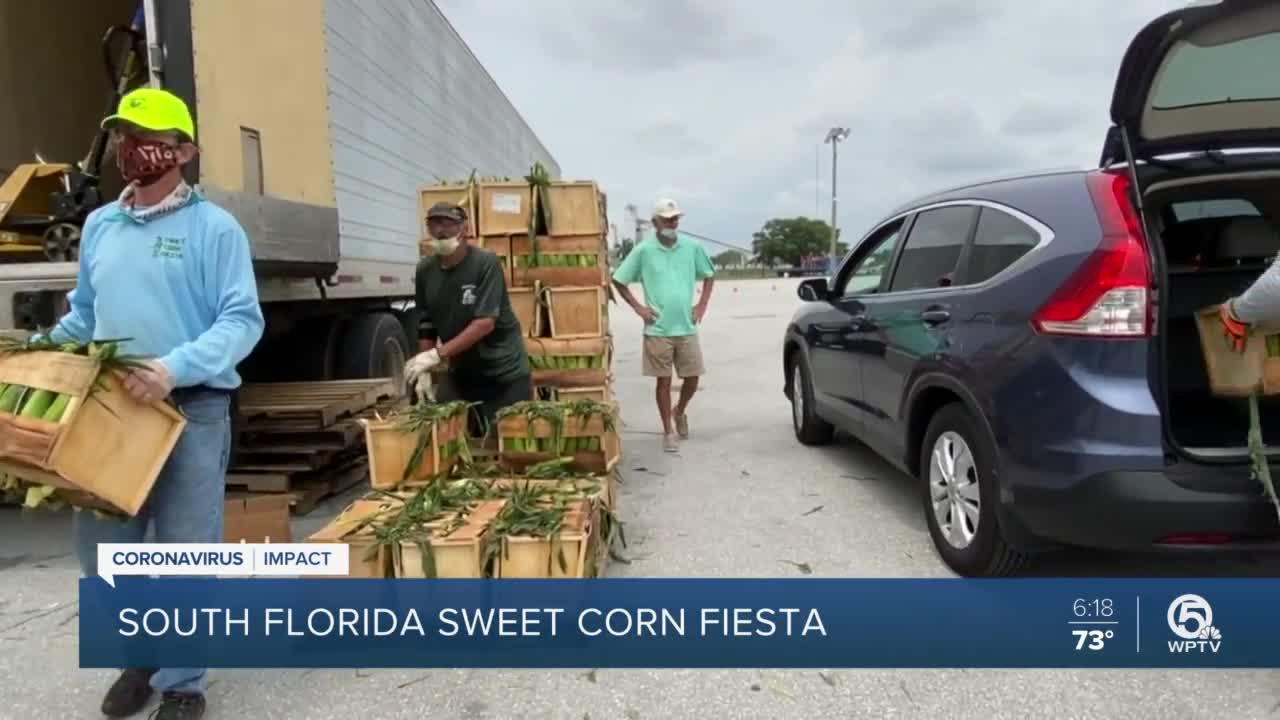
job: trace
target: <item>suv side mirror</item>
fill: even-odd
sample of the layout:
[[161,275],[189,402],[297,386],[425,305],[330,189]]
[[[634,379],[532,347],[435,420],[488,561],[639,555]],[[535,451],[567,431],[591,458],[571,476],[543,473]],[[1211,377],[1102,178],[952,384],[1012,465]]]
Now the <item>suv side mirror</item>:
[[797,288],[797,294],[802,301],[809,302],[814,302],[827,300],[830,292],[827,279],[823,278],[810,278],[801,282]]

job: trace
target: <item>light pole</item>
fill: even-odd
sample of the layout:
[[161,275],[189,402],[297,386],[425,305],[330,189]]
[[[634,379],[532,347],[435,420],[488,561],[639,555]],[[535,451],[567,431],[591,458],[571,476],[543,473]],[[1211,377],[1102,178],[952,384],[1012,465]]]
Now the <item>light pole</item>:
[[837,186],[837,171],[838,145],[840,141],[847,139],[850,133],[850,128],[833,127],[828,133],[824,142],[832,145],[832,182],[831,205],[831,244],[830,248],[831,258],[829,270],[829,274],[834,276],[838,260],[837,253],[837,209],[838,205]]
[[821,146],[815,146],[815,219],[820,212],[820,160]]

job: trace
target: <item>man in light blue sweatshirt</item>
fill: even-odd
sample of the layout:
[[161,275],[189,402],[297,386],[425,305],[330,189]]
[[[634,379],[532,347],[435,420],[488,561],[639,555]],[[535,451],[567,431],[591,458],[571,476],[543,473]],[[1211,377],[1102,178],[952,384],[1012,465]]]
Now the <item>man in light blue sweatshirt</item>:
[[[85,576],[96,575],[97,543],[143,542],[152,522],[157,542],[217,543],[223,540],[223,496],[231,443],[230,398],[241,381],[235,369],[260,340],[264,326],[246,232],[229,213],[208,201],[182,180],[181,167],[196,157],[194,122],[184,101],[165,91],[142,87],[123,97],[117,113],[103,122],[112,130],[117,163],[128,185],[120,199],[93,212],[83,227],[77,285],[68,297],[70,310],[48,334],[54,341],[130,338],[121,351],[150,358],[146,368],[127,377],[125,388],[138,402],[172,402],[189,421],[142,510],[131,520],[99,519],[91,512],[77,512],[74,519],[75,547]],[[157,720],[195,720],[204,714],[205,669],[200,668],[126,669],[107,692],[101,711],[111,717],[126,717],[142,710],[155,689],[163,694]]]

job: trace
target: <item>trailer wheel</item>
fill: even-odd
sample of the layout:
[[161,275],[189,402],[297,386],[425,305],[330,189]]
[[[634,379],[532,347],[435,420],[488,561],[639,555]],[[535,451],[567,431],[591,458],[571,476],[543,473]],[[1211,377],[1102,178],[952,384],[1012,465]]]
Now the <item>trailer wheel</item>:
[[327,381],[336,377],[337,358],[341,355],[346,323],[345,317],[336,315],[316,318],[305,321],[294,331],[285,351],[289,359],[286,363],[289,377],[295,377],[307,381]]
[[349,323],[337,351],[335,366],[337,379],[358,379],[392,377],[398,389],[404,388],[403,368],[410,355],[410,345],[403,326],[394,314],[384,312],[364,315],[353,318]]
[[415,307],[405,310],[398,315],[405,332],[405,336],[408,341],[408,348],[410,357],[418,352],[418,339],[419,325],[422,314],[420,310]]

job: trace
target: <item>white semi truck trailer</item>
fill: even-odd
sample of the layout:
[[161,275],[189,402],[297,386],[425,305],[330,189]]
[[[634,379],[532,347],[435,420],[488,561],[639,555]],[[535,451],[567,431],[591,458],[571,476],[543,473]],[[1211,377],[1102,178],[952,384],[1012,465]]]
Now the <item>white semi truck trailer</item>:
[[[133,34],[145,58],[138,81],[175,92],[190,104],[196,119],[200,155],[187,178],[238,218],[250,237],[267,328],[263,341],[240,369],[246,380],[282,382],[398,376],[414,345],[413,282],[423,224],[416,189],[437,179],[461,180],[471,175],[521,177],[538,161],[557,179],[560,167],[432,0],[0,0],[0,179],[38,156],[49,162],[73,162],[85,156],[106,109],[129,32],[118,32],[104,44],[106,29],[143,20]],[[0,252],[0,310],[0,331],[25,333],[51,325],[63,311],[77,274],[73,242],[69,252],[45,257]],[[122,185],[109,159],[102,173],[103,198],[113,200]]]

